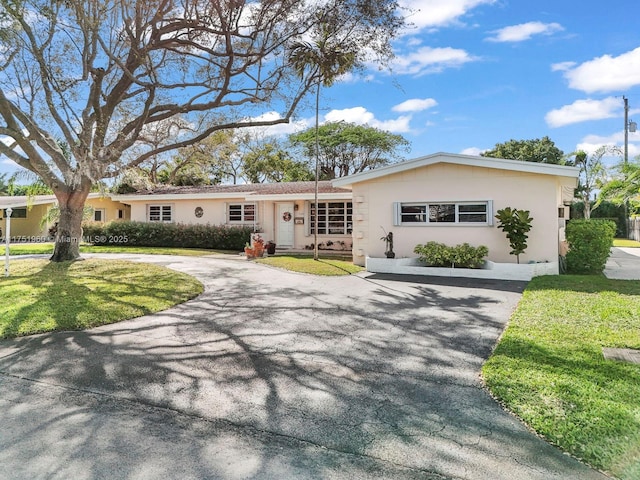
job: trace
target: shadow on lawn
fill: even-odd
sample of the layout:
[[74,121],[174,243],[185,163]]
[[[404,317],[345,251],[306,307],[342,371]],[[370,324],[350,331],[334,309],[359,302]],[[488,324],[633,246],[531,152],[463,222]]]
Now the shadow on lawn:
[[[332,471],[342,478],[413,478],[436,478],[435,474],[464,478],[471,470],[477,478],[548,478],[545,472],[566,473],[563,478],[593,478],[588,470],[538,439],[498,407],[479,385],[478,373],[505,324],[518,295],[497,288],[491,293],[447,286],[369,281],[356,277],[341,277],[330,281],[302,283],[299,276],[273,273],[266,284],[257,264],[236,263],[232,268],[220,261],[207,279],[208,290],[196,299],[160,314],[83,332],[68,332],[0,342],[0,373],[38,381],[33,385],[53,384],[96,397],[98,404],[113,402],[118,405],[102,407],[116,419],[125,416],[140,429],[131,438],[107,433],[104,416],[91,416],[96,407],[89,405],[71,413],[83,427],[78,429],[67,416],[45,418],[34,435],[49,435],[58,439],[51,469],[62,475],[92,453],[106,450],[144,456],[146,462],[164,465],[163,476],[187,478],[237,478],[237,471],[225,470],[225,465],[241,466],[244,477],[323,478]],[[49,455],[49,445],[27,436],[10,442],[0,441],[0,449],[17,458]],[[88,478],[97,477],[114,461],[108,456],[94,456],[83,464]],[[235,456],[218,457],[220,437],[239,447]],[[136,462],[117,464],[120,478],[134,477]],[[130,438],[152,439],[166,447],[144,449]],[[185,450],[175,438],[189,439],[189,461],[172,455]],[[495,457],[508,464],[508,469],[495,470]],[[145,420],[161,415],[163,424]],[[123,407],[122,399],[130,400],[135,407]],[[213,266],[200,259],[202,271]],[[21,416],[20,408],[3,414]]]
[[[597,467],[614,470],[613,474],[619,475],[626,470],[637,471],[640,467],[640,456],[638,450],[640,423],[637,415],[638,399],[640,395],[640,366],[603,359],[601,347],[577,347],[570,350],[562,346],[555,348],[542,346],[534,341],[523,338],[514,338],[507,336],[498,344],[485,375],[487,383],[498,397],[513,399],[513,392],[522,392],[510,407],[514,408],[532,428],[543,436],[579,458],[584,458]],[[619,478],[637,478],[623,475]],[[493,369],[501,373],[494,376]],[[531,378],[527,373],[536,374]],[[546,377],[546,381],[539,380]]]
[[148,267],[156,270],[150,283],[147,270],[142,279],[137,271],[132,271],[131,264],[118,261],[106,261],[87,260],[55,263],[43,260],[41,269],[35,273],[11,278],[27,287],[28,302],[4,325],[2,336],[6,338],[54,330],[58,331],[82,329],[144,315],[157,310],[152,304],[159,301],[165,302],[169,305],[192,298],[193,294],[176,294],[176,286],[163,281],[163,273],[154,266]]
[[531,280],[527,286],[527,290],[533,291],[546,290],[550,290],[571,291],[585,293],[616,292],[625,295],[640,295],[640,281],[609,279],[602,275],[559,275],[557,276],[550,276],[536,277]]

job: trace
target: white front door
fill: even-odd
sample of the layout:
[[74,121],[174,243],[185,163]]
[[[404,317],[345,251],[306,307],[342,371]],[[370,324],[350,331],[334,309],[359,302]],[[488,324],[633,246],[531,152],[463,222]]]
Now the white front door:
[[276,222],[277,228],[276,243],[278,247],[294,247],[294,203],[277,203]]

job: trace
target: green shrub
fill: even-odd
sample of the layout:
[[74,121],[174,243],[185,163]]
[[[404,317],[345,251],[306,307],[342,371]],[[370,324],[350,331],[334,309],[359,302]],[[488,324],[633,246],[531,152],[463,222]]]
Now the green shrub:
[[477,247],[474,247],[467,243],[464,243],[452,248],[452,263],[463,268],[480,268],[484,263],[484,259],[488,254],[488,248],[482,245]]
[[485,246],[474,247],[467,243],[451,247],[441,243],[432,241],[425,244],[419,244],[414,249],[414,253],[419,254],[419,259],[428,266],[441,267],[478,268],[483,265],[484,259],[488,254],[488,248]]
[[506,236],[510,243],[511,250],[510,255],[516,255],[517,263],[519,263],[519,257],[527,248],[527,241],[528,237],[527,233],[531,230],[533,218],[529,214],[529,210],[524,210],[512,209],[510,206],[497,211],[495,218],[499,221],[497,227],[507,234]]
[[243,250],[245,243],[250,240],[253,229],[249,226],[240,226],[181,224],[150,222],[117,221],[105,224],[97,223],[89,223],[83,224],[83,237],[86,242],[96,245],[109,245],[132,246],[200,248],[207,249],[232,250]]
[[444,244],[433,241],[431,241],[426,244],[419,244],[414,249],[414,253],[418,254],[420,261],[425,263],[427,266],[446,267],[451,266],[451,248]]
[[603,271],[613,243],[613,239],[616,232],[616,225],[613,221],[593,219],[589,220],[571,220],[566,227],[566,236],[569,247],[566,257],[567,269],[569,273],[582,274],[599,274]]

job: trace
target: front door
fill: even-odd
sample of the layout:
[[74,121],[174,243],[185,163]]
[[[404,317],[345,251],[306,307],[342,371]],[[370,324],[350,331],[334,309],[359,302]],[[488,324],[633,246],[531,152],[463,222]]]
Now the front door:
[[277,228],[276,243],[278,247],[290,248],[294,246],[294,203],[277,203],[277,213],[276,220]]

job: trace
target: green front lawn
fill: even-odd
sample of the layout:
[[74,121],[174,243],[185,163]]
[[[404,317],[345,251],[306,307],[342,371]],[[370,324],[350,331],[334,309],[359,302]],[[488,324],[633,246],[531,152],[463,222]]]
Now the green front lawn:
[[128,319],[163,310],[197,296],[204,290],[202,284],[191,276],[155,265],[115,260],[92,259],[74,262],[54,263],[44,260],[25,259],[10,261],[10,277],[0,277],[0,291],[2,295],[0,306],[0,339],[45,332],[83,329]]
[[[157,254],[176,255],[197,256],[210,255],[218,253],[230,253],[225,251],[200,249],[161,247],[141,247],[80,245],[80,253],[119,253],[142,254]],[[16,255],[39,254],[53,254],[54,243],[36,243],[22,244],[18,243],[10,245],[10,255]],[[5,255],[5,247],[3,244],[0,248],[0,255]]]
[[613,244],[614,247],[623,247],[640,248],[640,242],[634,240],[626,239],[614,239]]
[[279,256],[268,257],[257,259],[256,262],[296,272],[327,276],[331,276],[348,275],[362,271],[364,268],[353,264],[351,261],[324,258],[314,262],[312,257],[306,256],[284,255],[277,255]]
[[623,479],[640,479],[640,365],[603,360],[602,347],[614,347],[640,349],[640,282],[613,280],[600,276],[570,276],[536,277],[530,282],[517,309],[493,354],[483,367],[484,379],[492,394],[530,426],[552,443],[592,465]]

